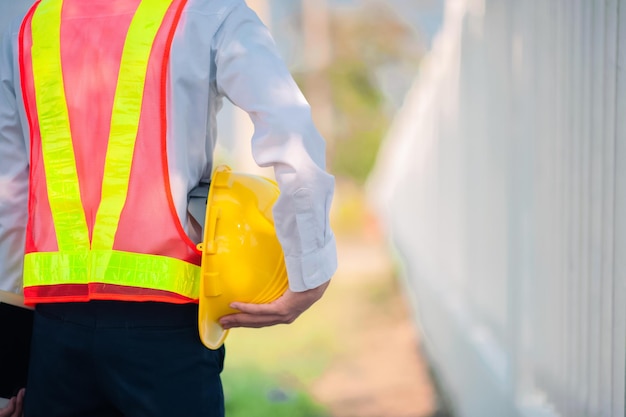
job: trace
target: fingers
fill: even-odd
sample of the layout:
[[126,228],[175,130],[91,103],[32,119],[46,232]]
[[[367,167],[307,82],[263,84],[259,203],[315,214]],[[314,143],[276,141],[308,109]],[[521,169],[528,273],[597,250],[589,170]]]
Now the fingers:
[[12,397],[9,402],[4,408],[0,409],[0,417],[23,417],[23,403],[25,394],[25,390],[23,387],[18,393],[16,397]]
[[23,405],[25,393],[25,389],[23,387],[18,393],[16,400],[15,407],[12,417],[22,417],[23,415]]
[[293,322],[297,316],[297,313],[285,308],[280,299],[275,302],[268,304],[258,304],[236,303],[231,304],[231,307],[241,312],[225,316],[220,319],[220,323],[224,329],[236,327],[249,327],[256,328],[270,326],[278,324],[287,324]]
[[280,314],[277,307],[276,303],[264,304],[256,304],[242,303],[236,302],[229,305],[234,309],[238,310],[243,313],[263,315]]
[[258,328],[282,324],[287,324],[293,322],[293,319],[288,319],[280,315],[256,315],[240,313],[230,315],[220,318],[220,323],[224,329],[237,328],[237,327]]
[[228,329],[236,327],[248,327],[257,328],[281,324],[290,324],[320,298],[328,285],[328,282],[315,289],[302,292],[293,292],[288,290],[279,298],[273,302],[268,304],[252,304],[235,302],[231,304],[232,308],[240,311],[240,313],[232,314],[220,318],[220,323],[224,329]]
[[16,397],[12,397],[9,402],[4,408],[0,409],[0,417],[11,417],[15,416],[14,411],[15,413],[16,405],[16,401],[17,401]]

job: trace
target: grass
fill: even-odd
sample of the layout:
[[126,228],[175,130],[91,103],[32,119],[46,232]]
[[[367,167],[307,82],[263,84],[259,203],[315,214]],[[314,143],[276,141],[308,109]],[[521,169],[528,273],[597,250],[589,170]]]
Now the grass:
[[[309,394],[309,387],[329,366],[338,349],[336,335],[332,328],[326,327],[322,324],[331,322],[333,313],[325,297],[290,325],[282,325],[258,329],[249,329],[239,328],[231,330],[226,341],[226,358],[223,379],[226,404],[226,416],[231,417],[330,417],[330,413]],[[326,292],[332,299],[332,291]]]
[[278,378],[258,369],[247,367],[237,367],[225,372],[223,380],[225,395],[226,416],[231,417],[324,417],[330,416],[323,407],[315,402],[297,382]]
[[308,387],[326,369],[335,350],[331,336],[317,325],[320,315],[306,313],[290,326],[278,326],[261,329],[232,329],[226,341],[227,354],[223,378],[226,406],[226,416],[231,417],[295,417],[329,417],[330,415],[309,393]]
[[[337,277],[320,300],[291,324],[255,329],[238,328],[231,330],[226,341],[226,358],[223,378],[226,406],[226,416],[231,417],[330,417],[331,415],[311,394],[313,384],[341,358],[351,354],[352,343],[347,326],[352,326],[358,319],[354,307],[357,298],[368,303],[382,304],[379,308],[383,309],[390,297],[388,293],[391,289],[379,288],[375,285],[365,285],[355,292],[353,286],[342,277]],[[333,228],[338,236],[355,238],[362,234],[368,217],[360,188],[349,182],[340,182],[333,214],[335,221]]]

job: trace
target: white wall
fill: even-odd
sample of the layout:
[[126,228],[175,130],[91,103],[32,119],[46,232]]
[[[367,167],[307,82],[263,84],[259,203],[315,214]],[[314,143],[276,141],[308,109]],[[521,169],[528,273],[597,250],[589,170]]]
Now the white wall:
[[370,196],[380,212],[400,259],[408,295],[414,303],[416,319],[424,335],[425,347],[452,398],[459,417],[558,416],[569,417],[624,416],[626,365],[626,44],[626,0],[448,0],[444,24],[388,136],[369,184]]

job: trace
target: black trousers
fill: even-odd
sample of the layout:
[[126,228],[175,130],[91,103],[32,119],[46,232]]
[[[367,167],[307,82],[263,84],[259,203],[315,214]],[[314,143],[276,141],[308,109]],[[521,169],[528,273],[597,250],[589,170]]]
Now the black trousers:
[[213,351],[203,346],[198,336],[197,323],[197,304],[178,305],[163,303],[139,303],[108,301],[92,301],[87,303],[43,304],[37,307],[35,313],[30,363],[25,404],[25,417],[71,417],[114,416],[137,417],[181,416],[224,417],[224,400],[220,376],[224,360],[224,348]]

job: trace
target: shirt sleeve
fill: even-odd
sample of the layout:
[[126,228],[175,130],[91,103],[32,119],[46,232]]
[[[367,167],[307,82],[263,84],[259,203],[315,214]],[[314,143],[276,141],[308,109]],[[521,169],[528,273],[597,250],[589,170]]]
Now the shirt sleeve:
[[22,293],[23,279],[22,281],[25,234],[27,219],[28,173],[28,155],[20,118],[16,93],[16,88],[19,84],[19,74],[15,72],[17,55],[17,37],[14,24],[13,29],[6,32],[2,39],[0,63],[0,290]]
[[216,78],[218,91],[239,107],[248,113],[254,125],[254,132],[251,142],[253,156],[258,166],[273,167],[281,193],[273,209],[276,231],[285,255],[286,266],[291,290],[298,292],[314,288],[328,281],[336,271],[337,261],[335,238],[330,226],[329,215],[334,189],[334,177],[325,170],[325,143],[312,121],[310,107],[296,84],[279,54],[270,33],[254,12],[241,2],[226,18],[216,34],[213,49],[217,71]]

